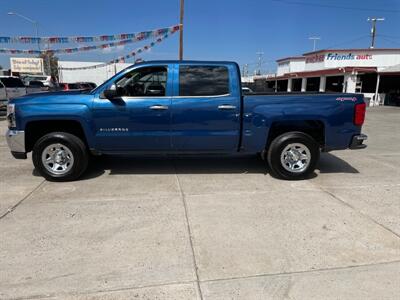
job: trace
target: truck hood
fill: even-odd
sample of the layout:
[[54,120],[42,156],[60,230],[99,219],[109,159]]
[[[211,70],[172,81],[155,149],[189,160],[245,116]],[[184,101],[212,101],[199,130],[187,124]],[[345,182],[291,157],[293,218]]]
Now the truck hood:
[[89,92],[75,91],[65,92],[46,92],[42,93],[30,94],[17,98],[10,100],[10,103],[13,103],[17,105],[22,105],[27,104],[31,105],[36,104],[65,104],[86,103],[93,98],[93,95]]

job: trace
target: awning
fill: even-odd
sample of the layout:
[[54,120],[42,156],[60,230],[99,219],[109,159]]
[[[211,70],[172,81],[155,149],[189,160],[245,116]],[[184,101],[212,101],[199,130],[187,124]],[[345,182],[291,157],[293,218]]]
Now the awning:
[[400,64],[392,66],[379,70],[379,74],[385,75],[400,75]]
[[324,76],[332,76],[336,75],[338,76],[351,73],[356,72],[360,74],[371,73],[377,73],[377,67],[358,67],[352,66],[354,67],[343,67],[328,69],[324,69],[312,71],[306,71],[287,73],[279,76],[273,77],[269,77],[266,79],[267,81],[278,80],[285,80],[291,78],[315,77]]

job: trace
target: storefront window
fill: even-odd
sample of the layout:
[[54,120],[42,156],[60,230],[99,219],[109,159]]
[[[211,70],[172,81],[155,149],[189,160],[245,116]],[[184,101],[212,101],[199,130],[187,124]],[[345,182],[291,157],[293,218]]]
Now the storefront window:
[[309,77],[311,78],[307,78],[306,92],[307,91],[319,91],[320,81],[320,77]]
[[361,90],[360,92],[363,93],[375,93],[377,80],[377,74],[364,74],[359,76],[357,82],[357,86],[359,86]]
[[296,79],[292,79],[292,91],[295,92],[299,92],[301,91],[302,79],[300,78],[294,78]]
[[326,86],[325,91],[328,92],[342,92],[343,90],[344,76],[328,76],[330,77],[326,77]]
[[280,92],[286,92],[288,87],[288,80],[278,80],[277,83],[277,91]]

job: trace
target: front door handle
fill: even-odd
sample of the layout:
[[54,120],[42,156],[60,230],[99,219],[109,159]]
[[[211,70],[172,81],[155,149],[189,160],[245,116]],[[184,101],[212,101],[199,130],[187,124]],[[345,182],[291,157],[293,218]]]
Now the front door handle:
[[219,105],[218,108],[220,110],[232,110],[236,109],[236,106],[232,105]]
[[152,110],[168,110],[168,106],[160,105],[155,105],[148,107]]

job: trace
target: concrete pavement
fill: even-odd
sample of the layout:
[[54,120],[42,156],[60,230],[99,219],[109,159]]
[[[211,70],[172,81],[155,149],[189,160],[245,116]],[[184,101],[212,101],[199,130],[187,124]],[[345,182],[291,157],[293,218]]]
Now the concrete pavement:
[[65,183],[48,183],[37,175],[30,160],[13,160],[4,141],[6,127],[4,116],[0,118],[0,299],[247,299],[398,299],[400,289],[400,108],[381,107],[368,110],[364,133],[369,134],[368,148],[361,151],[342,151],[322,155],[315,177],[309,180],[293,182],[277,180],[269,176],[268,171],[258,158],[196,158],[174,159],[99,158],[82,181]]

